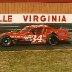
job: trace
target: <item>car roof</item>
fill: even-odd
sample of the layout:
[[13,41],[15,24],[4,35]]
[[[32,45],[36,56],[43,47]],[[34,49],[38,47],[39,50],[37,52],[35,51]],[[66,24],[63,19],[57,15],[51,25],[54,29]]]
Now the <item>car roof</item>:
[[30,27],[34,28],[43,27],[50,27],[46,25],[30,25]]

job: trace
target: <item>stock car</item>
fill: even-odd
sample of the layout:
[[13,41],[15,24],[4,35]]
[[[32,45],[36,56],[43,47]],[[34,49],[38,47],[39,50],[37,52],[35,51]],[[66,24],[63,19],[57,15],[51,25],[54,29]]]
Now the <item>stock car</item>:
[[69,35],[68,37],[68,31],[67,30],[54,28],[47,25],[28,25],[30,26],[25,26],[24,28],[17,32],[12,32],[14,31],[2,33],[0,35],[0,44],[3,46],[11,46],[15,44],[22,43],[38,44],[43,44],[56,45],[60,42],[58,41],[63,41],[68,40]]

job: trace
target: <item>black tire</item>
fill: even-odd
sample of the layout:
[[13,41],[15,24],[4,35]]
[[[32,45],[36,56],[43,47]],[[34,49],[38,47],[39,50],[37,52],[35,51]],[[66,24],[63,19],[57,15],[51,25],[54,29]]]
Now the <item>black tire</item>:
[[57,45],[59,43],[59,39],[58,39],[56,34],[50,34],[47,39],[47,44],[52,45]]
[[12,45],[12,41],[10,37],[11,36],[5,35],[3,37],[2,35],[0,42],[1,42],[1,46],[8,47]]

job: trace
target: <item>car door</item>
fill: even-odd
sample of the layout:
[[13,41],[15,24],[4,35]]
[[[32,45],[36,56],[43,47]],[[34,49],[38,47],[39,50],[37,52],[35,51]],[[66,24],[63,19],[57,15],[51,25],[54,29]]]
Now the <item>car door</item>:
[[30,31],[33,33],[32,42],[30,43],[34,44],[38,44],[42,43],[42,35],[43,27],[37,27],[39,28],[35,28]]

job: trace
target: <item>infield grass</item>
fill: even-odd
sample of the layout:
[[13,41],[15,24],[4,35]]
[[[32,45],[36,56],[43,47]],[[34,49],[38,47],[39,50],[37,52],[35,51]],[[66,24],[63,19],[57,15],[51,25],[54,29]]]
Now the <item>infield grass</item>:
[[72,72],[72,50],[68,50],[64,49],[66,50],[62,49],[64,50],[30,50],[16,51],[0,51],[0,72]]

